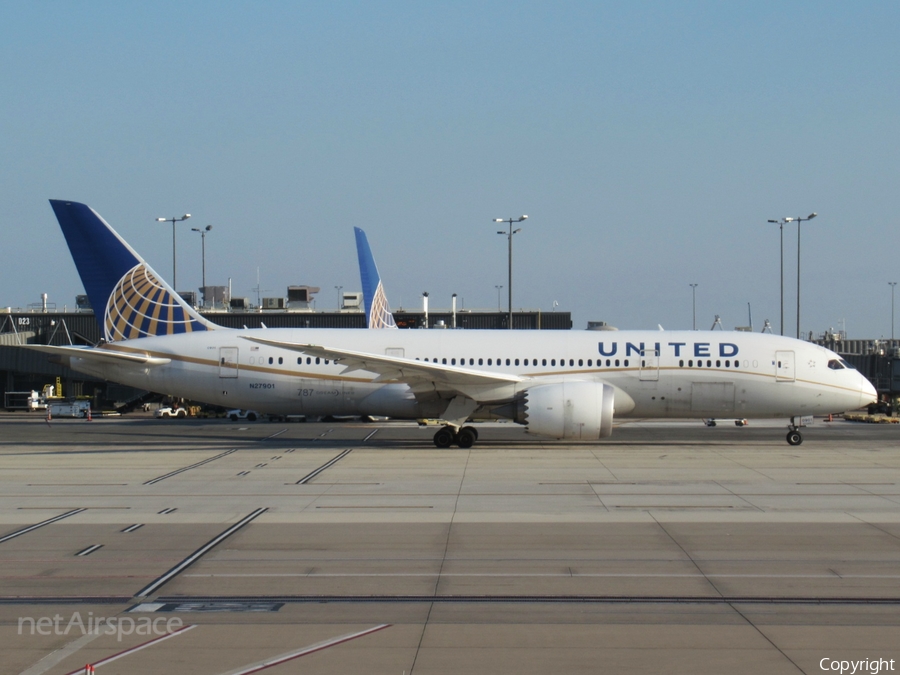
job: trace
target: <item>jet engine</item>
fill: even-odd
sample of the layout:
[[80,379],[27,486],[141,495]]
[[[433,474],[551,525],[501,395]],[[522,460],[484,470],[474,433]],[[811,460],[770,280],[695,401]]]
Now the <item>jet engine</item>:
[[563,439],[584,440],[594,440],[610,436],[612,431],[615,397],[615,391],[611,384],[575,381],[535,386],[527,390],[519,409],[521,414],[517,420],[527,424],[527,432]]

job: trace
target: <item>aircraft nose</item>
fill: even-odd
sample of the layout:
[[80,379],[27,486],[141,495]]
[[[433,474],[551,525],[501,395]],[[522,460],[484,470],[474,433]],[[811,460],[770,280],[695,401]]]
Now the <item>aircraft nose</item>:
[[861,381],[860,386],[861,397],[860,408],[871,403],[877,402],[878,398],[878,395],[876,390],[869,380],[861,374],[859,376]]

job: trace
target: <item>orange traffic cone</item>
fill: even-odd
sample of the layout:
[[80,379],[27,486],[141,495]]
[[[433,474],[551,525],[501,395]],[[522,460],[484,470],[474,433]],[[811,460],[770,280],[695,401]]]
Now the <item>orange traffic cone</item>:
[[87,421],[92,421],[92,414],[90,406],[87,410]]

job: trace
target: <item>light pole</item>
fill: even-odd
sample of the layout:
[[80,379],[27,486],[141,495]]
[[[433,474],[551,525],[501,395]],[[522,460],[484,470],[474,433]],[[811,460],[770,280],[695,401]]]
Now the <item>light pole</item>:
[[791,219],[785,219],[786,221],[791,220],[797,221],[798,236],[797,259],[797,321],[796,336],[798,340],[800,336],[800,239],[801,223],[812,219],[816,217],[817,213],[813,212],[806,218],[799,217]]
[[508,223],[508,232],[498,231],[497,234],[508,236],[508,301],[509,305],[508,310],[508,328],[513,330],[512,293],[512,241],[513,235],[521,231],[521,227],[514,230],[511,228],[513,223],[521,222],[528,218],[528,215],[523,215],[516,219],[510,218],[509,219],[495,218],[493,222],[503,222]]
[[693,321],[692,325],[694,330],[696,330],[696,287],[699,285],[696,283],[689,284],[692,289],[692,309]]
[[172,287],[177,293],[176,268],[176,240],[175,223],[181,221],[188,220],[191,216],[191,214],[185,214],[179,218],[157,218],[156,222],[172,222],[173,240],[173,264]]
[[894,306],[895,288],[898,282],[887,282],[891,287],[891,324],[892,322],[891,331],[891,347],[893,350],[894,344]]
[[780,234],[780,307],[781,311],[780,326],[780,333],[784,336],[784,252],[783,227],[785,223],[793,221],[793,218],[784,218],[777,220],[768,220],[769,223],[775,223],[779,224]]
[[500,291],[502,290],[503,286],[504,285],[495,285],[495,289],[497,290],[498,294],[498,311],[502,310],[501,309],[501,296]]
[[202,287],[201,292],[203,296],[203,306],[206,307],[206,299],[205,292],[206,294],[205,267],[205,236],[207,232],[211,231],[212,227],[211,223],[204,228],[191,228],[192,231],[199,232],[201,235],[202,257]]
[[341,296],[341,292],[344,286],[340,285],[336,285],[334,286],[337,292],[338,300],[338,304],[337,306],[339,310],[342,308]]

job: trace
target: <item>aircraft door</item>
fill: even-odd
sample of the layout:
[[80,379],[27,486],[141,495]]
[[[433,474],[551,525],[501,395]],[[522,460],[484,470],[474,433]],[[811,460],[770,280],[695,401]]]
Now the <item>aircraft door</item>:
[[795,353],[792,351],[777,351],[775,355],[776,377],[776,382],[791,382],[795,381]]
[[659,352],[655,349],[645,349],[641,353],[641,365],[639,375],[640,381],[659,381]]
[[239,351],[237,347],[219,347],[219,374],[220,378],[238,378],[238,355]]

